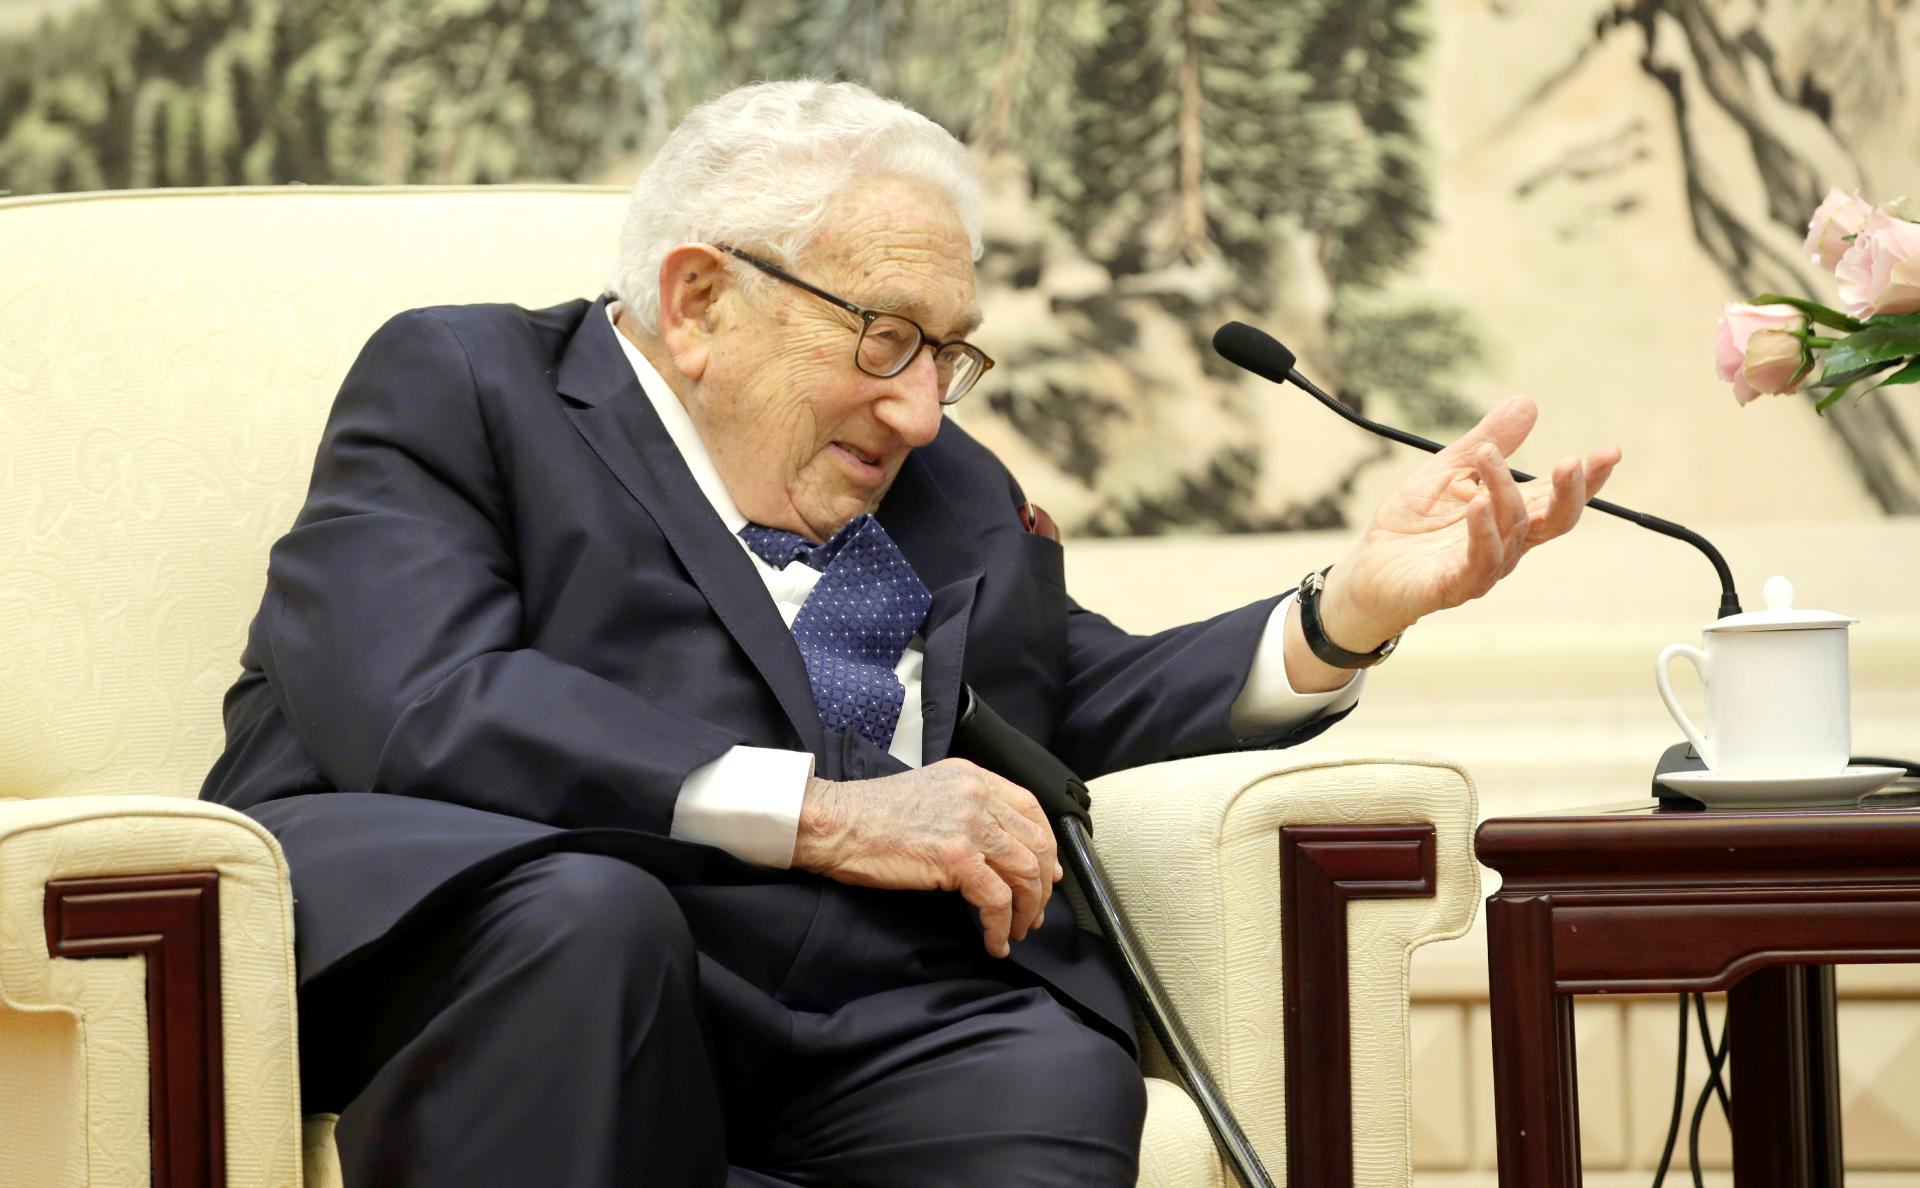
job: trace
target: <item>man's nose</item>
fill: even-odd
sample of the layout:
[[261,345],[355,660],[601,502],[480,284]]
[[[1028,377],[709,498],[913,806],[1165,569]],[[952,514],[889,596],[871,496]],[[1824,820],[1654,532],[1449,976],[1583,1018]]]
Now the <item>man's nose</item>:
[[884,393],[876,406],[876,415],[912,448],[930,443],[938,433],[942,414],[940,400],[941,388],[932,350],[923,345],[907,368],[887,381]]

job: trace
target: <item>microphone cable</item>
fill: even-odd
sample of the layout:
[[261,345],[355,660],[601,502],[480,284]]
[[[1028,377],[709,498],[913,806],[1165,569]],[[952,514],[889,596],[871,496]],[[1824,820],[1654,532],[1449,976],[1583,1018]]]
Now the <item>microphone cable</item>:
[[[1704,994],[1691,994],[1698,1022],[1700,1041],[1707,1058],[1708,1074],[1695,1104],[1689,1131],[1689,1160],[1694,1188],[1704,1188],[1699,1153],[1699,1131],[1709,1101],[1717,1092],[1724,1117],[1732,1128],[1730,1097],[1721,1076],[1727,1053],[1727,1021],[1723,1019],[1720,1038],[1717,1044],[1713,1040],[1706,1009]],[[1684,1010],[1689,996],[1683,993],[1680,998]]]
[[1720,1075],[1727,1056],[1727,1030],[1724,1023],[1717,1043],[1713,1040],[1703,994],[1680,993],[1677,997],[1679,1007],[1676,1074],[1670,1122],[1651,1188],[1662,1188],[1677,1141],[1685,1097],[1689,1049],[1689,1009],[1698,1014],[1701,1041],[1708,1063],[1708,1076],[1696,1100],[1689,1127],[1688,1162],[1694,1188],[1704,1188],[1703,1175],[1699,1154],[1700,1129],[1709,1100],[1717,1094],[1725,1117],[1731,1127],[1730,1095]]
[[[1211,340],[1216,353],[1232,364],[1277,384],[1293,383],[1341,417],[1377,435],[1436,454],[1444,448],[1438,443],[1408,432],[1370,420],[1329,395],[1296,369],[1296,355],[1267,333],[1236,320],[1220,326]],[[1713,567],[1721,585],[1721,599],[1715,619],[1742,613],[1730,568],[1718,550],[1705,538],[1679,524],[1594,497],[1587,500],[1586,506],[1691,545],[1704,554]],[[1509,472],[1517,482],[1533,481],[1534,475],[1509,467]]]
[[1689,1012],[1688,995],[1682,994],[1678,996],[1679,1005],[1677,1046],[1678,1058],[1675,1086],[1669,1128],[1651,1187],[1662,1188],[1677,1139],[1684,1101],[1689,1037]]

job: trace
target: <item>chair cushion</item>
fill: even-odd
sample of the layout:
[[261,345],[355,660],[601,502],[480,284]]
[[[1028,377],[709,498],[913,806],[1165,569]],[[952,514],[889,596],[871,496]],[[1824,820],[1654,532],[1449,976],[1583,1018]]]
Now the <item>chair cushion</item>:
[[373,328],[412,305],[490,300],[537,306],[598,292],[614,252],[626,194],[612,187],[359,188],[314,187],[90,194],[0,199],[0,489],[0,670],[23,696],[0,697],[0,796],[31,797],[105,791],[193,795],[222,743],[220,708],[263,586],[268,545],[289,526],[303,497],[321,425],[345,370]]

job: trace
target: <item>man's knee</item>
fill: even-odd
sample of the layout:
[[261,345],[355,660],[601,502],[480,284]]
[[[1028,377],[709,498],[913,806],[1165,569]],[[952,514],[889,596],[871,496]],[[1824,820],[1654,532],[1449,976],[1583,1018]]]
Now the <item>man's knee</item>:
[[[974,1002],[975,1010],[947,1025],[869,1051],[870,1059],[835,1062],[835,1075],[810,1088],[810,1106],[773,1133],[763,1165],[798,1183],[828,1185],[920,1184],[956,1188],[985,1184],[1018,1188],[1131,1184],[1135,1178],[1145,1109],[1145,1083],[1131,1055],[1114,1038],[1090,1028],[1042,989],[1002,990]],[[948,998],[933,1007],[952,1014],[957,1004]]]
[[1096,1134],[1137,1144],[1146,1109],[1144,1077],[1133,1057],[1115,1040],[1074,1020],[1048,1032],[1044,1040],[1025,1050],[1032,1056],[1021,1061],[1020,1077],[1025,1108],[1033,1111],[1033,1116],[1057,1118],[1070,1131],[1080,1124]]
[[515,965],[537,962],[551,976],[652,981],[662,975],[676,979],[691,979],[695,965],[695,949],[688,925],[667,888],[654,876],[620,859],[589,853],[561,852],[531,860],[500,879],[479,914],[484,946]]
[[993,1009],[921,1038],[907,1048],[916,1065],[890,1084],[921,1111],[938,1102],[965,1102],[965,1109],[946,1118],[958,1128],[982,1134],[1062,1135],[1135,1146],[1145,1110],[1145,1083],[1135,1059],[1117,1040],[1088,1026],[1044,990],[1020,990],[997,997]]
[[651,875],[621,860],[598,855],[563,852],[528,861],[357,966],[321,979],[303,989],[301,1003],[303,1095],[318,1108],[338,1109],[361,1091],[388,1060],[428,1030],[441,1026],[472,1036],[613,1025],[650,1017],[671,999],[690,1011],[696,994],[696,958],[686,924],[667,889]]
[[1031,1041],[998,1053],[1005,1064],[997,1091],[1007,1098],[990,1119],[982,1116],[981,1165],[969,1175],[976,1181],[1025,1186],[1130,1184],[1135,1177],[1146,1108],[1145,1083],[1137,1063],[1117,1041],[1070,1018],[1031,1037]]

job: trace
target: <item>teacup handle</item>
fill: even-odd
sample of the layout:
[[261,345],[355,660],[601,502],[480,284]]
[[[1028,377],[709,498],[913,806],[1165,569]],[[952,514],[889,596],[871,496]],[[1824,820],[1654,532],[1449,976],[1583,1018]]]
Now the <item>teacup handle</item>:
[[1695,726],[1684,712],[1670,684],[1669,673],[1671,662],[1676,658],[1685,658],[1695,667],[1703,684],[1707,683],[1707,661],[1705,652],[1688,644],[1677,643],[1665,646],[1656,659],[1656,682],[1663,700],[1670,713],[1708,768],[1716,767],[1709,741]]

